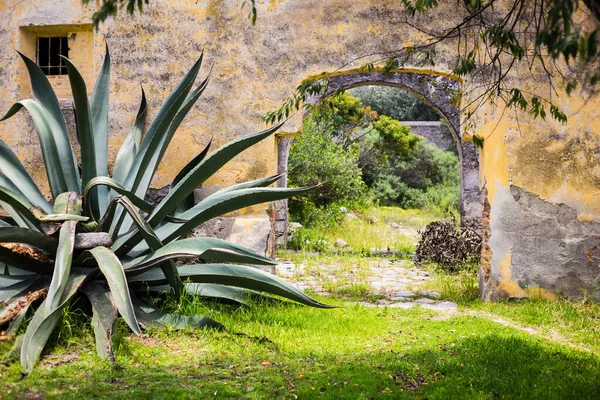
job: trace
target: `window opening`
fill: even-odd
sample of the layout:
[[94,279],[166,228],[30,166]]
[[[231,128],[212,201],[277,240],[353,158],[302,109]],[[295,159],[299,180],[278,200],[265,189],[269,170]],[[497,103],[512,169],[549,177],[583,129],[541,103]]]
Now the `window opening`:
[[67,75],[67,70],[64,61],[60,56],[68,57],[68,41],[66,36],[64,37],[39,37],[37,41],[37,64],[46,75]]

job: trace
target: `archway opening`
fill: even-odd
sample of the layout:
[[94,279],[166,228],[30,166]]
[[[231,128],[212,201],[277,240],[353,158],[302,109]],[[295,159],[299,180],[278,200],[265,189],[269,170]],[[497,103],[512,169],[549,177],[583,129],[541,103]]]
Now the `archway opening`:
[[[454,152],[457,158],[455,176],[456,202],[446,202],[451,210],[455,205],[459,209],[461,225],[481,231],[481,215],[483,206],[479,186],[479,173],[477,152],[472,143],[460,140],[460,121],[458,107],[452,104],[452,99],[460,87],[459,83],[447,77],[413,72],[396,72],[383,75],[377,72],[344,74],[330,78],[328,92],[322,96],[310,99],[310,103],[317,104],[324,98],[332,99],[340,94],[357,97],[379,115],[394,119],[393,117],[410,126],[412,133],[425,137],[420,146],[421,153],[431,158],[432,151],[427,151],[425,147]],[[397,204],[402,201],[404,206],[417,206],[415,197],[417,190],[423,201],[428,188],[434,181],[424,185],[424,181],[432,177],[425,172],[428,163],[416,156],[416,161],[401,178],[391,170],[396,188],[390,191],[387,202]],[[342,127],[336,134],[335,142],[345,148],[346,153],[351,153],[349,143],[370,135],[368,130],[373,128],[374,123],[372,119],[369,126]],[[368,189],[378,191],[378,201],[386,202],[385,195],[380,192],[391,186],[389,177],[382,176],[381,171],[367,171],[362,164],[361,174]],[[291,138],[280,140],[279,148],[280,162],[280,170],[287,170]],[[314,118],[306,114],[304,131],[315,129],[306,123],[315,124]],[[282,204],[278,211],[278,222],[285,218],[282,214],[287,214],[286,204]],[[351,181],[341,183],[351,191],[358,187]],[[338,163],[346,160],[346,155],[341,152],[333,160]],[[348,104],[339,103],[333,105],[347,111]],[[398,188],[407,190],[394,197]],[[354,151],[365,143],[354,144]],[[276,232],[281,236],[287,237],[287,232]],[[379,156],[387,150],[378,148]],[[445,199],[452,197],[449,190]],[[451,179],[446,179],[444,185],[450,183]],[[332,116],[333,126],[337,117]],[[384,143],[384,147],[395,144]],[[320,158],[318,152],[313,158]],[[341,164],[333,167],[345,167]]]

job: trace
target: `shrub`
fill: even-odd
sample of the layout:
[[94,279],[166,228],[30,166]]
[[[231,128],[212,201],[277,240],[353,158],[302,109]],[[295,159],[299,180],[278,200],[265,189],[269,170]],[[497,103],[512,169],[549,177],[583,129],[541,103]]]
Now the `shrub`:
[[[195,226],[216,216],[255,204],[281,199],[305,193],[308,188],[288,189],[266,188],[280,177],[274,176],[225,188],[194,205],[192,191],[236,155],[275,132],[278,126],[234,140],[208,155],[210,144],[175,177],[167,195],[154,208],[143,200],[153,176],[176,130],[207,85],[207,78],[193,91],[192,87],[200,68],[202,56],[194,65],[165,101],[144,136],[146,105],[144,93],[134,127],[118,153],[112,177],[108,177],[107,153],[108,143],[108,98],[110,59],[108,50],[90,101],[85,83],[75,66],[65,58],[73,95],[81,160],[81,175],[67,133],[66,124],[55,94],[46,76],[33,61],[22,55],[30,76],[34,97],[15,104],[3,119],[10,117],[25,107],[33,119],[38,135],[52,196],[51,203],[44,197],[17,157],[4,142],[0,141],[0,202],[10,217],[0,220],[0,262],[6,264],[0,278],[0,299],[5,307],[0,313],[0,326],[9,324],[8,333],[15,333],[29,308],[36,309],[20,342],[21,364],[26,371],[31,371],[68,304],[84,294],[92,305],[92,319],[99,356],[114,361],[112,340],[119,313],[134,333],[139,334],[141,328],[169,325],[174,328],[222,326],[208,317],[174,315],[162,313],[143,300],[145,295],[169,292],[179,295],[184,289],[189,293],[237,301],[245,295],[265,291],[316,307],[327,307],[266,272],[241,264],[270,265],[273,261],[238,245],[213,238],[185,237]],[[200,258],[202,263],[175,265],[174,260]]]
[[458,210],[460,205],[460,173],[458,157],[452,152],[441,150],[430,144],[421,141],[410,157],[391,157],[388,165],[379,165],[365,172],[365,176],[373,180],[373,191],[375,201],[381,204],[390,205],[398,205],[404,208],[430,208],[436,210],[443,210],[447,208],[451,210]]

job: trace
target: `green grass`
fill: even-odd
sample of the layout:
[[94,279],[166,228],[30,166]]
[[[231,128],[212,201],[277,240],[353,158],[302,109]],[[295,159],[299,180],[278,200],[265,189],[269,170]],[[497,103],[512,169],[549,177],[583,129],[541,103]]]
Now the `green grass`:
[[[120,341],[117,358],[121,368],[117,370],[98,360],[90,335],[84,335],[76,342],[59,340],[51,350],[57,358],[43,361],[30,377],[19,381],[19,365],[2,366],[3,398],[31,398],[40,393],[47,398],[255,398],[327,398],[331,399],[406,398],[446,399],[451,398],[523,398],[527,399],[596,398],[600,395],[600,359],[598,355],[546,340],[514,328],[503,326],[488,319],[461,314],[450,317],[419,309],[411,310],[377,309],[354,306],[329,310],[320,310],[288,305],[269,307],[259,304],[251,310],[226,307],[207,308],[192,301],[183,312],[203,312],[220,320],[233,332],[246,334],[256,338],[226,333],[199,331],[157,331],[139,338],[125,334]],[[75,353],[80,356],[61,365],[61,357],[67,360]]]
[[[359,255],[300,253],[279,253],[305,268],[300,277],[316,280],[333,295],[317,298],[325,303],[346,307],[324,310],[286,304],[255,304],[250,307],[208,305],[191,296],[185,296],[180,303],[168,302],[167,307],[180,313],[207,315],[224,324],[229,332],[152,330],[137,338],[121,323],[116,339],[118,370],[97,357],[89,318],[76,312],[66,312],[63,324],[51,340],[45,356],[29,377],[20,380],[20,366],[17,361],[0,366],[0,378],[3,383],[0,399],[56,398],[165,399],[199,398],[268,399],[600,399],[600,306],[585,302],[551,301],[535,299],[517,303],[485,303],[478,299],[477,280],[472,271],[446,275],[431,266],[427,267],[432,277],[425,288],[440,292],[443,298],[459,303],[459,312],[451,314],[416,308],[408,310],[351,305],[348,301],[372,301],[378,298],[368,285],[369,266],[382,260]],[[404,226],[418,229],[432,217],[426,213],[407,213]],[[401,218],[395,209],[376,210],[380,226],[396,221],[385,218]],[[12,342],[0,342],[0,355],[8,355]]]
[[[414,252],[419,230],[423,229],[429,222],[439,219],[446,219],[450,216],[426,210],[406,210],[396,207],[374,207],[357,213],[360,218],[352,219],[346,218],[340,223],[327,228],[310,229],[311,233],[316,237],[325,239],[331,244],[335,243],[336,239],[340,238],[347,242],[351,249],[359,251],[364,250],[366,254],[372,249],[385,249],[398,250],[410,254]],[[377,220],[376,224],[368,221],[368,216],[375,216]],[[401,228],[391,228],[392,223],[398,224]]]

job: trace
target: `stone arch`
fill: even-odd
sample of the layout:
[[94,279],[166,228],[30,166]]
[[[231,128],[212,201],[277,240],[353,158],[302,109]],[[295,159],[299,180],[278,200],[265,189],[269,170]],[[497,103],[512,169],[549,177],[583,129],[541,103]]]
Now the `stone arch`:
[[[377,71],[371,72],[354,72],[337,74],[329,78],[328,90],[322,95],[309,98],[306,103],[315,104],[339,91],[361,86],[374,85],[393,86],[409,92],[423,100],[440,114],[448,126],[456,143],[460,163],[461,177],[461,200],[460,205],[461,225],[472,228],[481,234],[481,226],[483,206],[483,198],[479,183],[479,158],[477,150],[472,142],[461,140],[460,109],[449,100],[461,90],[461,83],[446,75],[442,75],[411,71],[400,71],[383,74]],[[287,161],[291,138],[285,138],[279,141],[278,152],[278,168],[280,172],[287,170]],[[287,201],[278,210],[277,220],[287,219]],[[286,235],[280,228],[276,227],[277,234]]]

